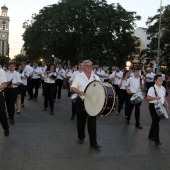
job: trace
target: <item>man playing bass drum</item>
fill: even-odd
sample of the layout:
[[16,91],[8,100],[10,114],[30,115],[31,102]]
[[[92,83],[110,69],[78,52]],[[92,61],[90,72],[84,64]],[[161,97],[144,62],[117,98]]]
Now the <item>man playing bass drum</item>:
[[84,106],[84,102],[81,98],[85,95],[84,92],[85,89],[88,84],[93,81],[96,80],[100,81],[100,79],[97,75],[93,74],[92,69],[92,63],[90,60],[86,60],[84,61],[83,62],[83,72],[76,75],[71,86],[71,91],[78,94],[79,96],[77,97],[76,104],[77,125],[78,135],[78,140],[79,144],[82,144],[84,142],[85,134],[85,129],[86,121],[87,119],[88,130],[90,143],[90,147],[94,148],[94,149],[98,150],[102,147],[97,144],[96,124],[96,117],[94,116],[89,116],[85,110]]
[[149,102],[149,110],[151,115],[152,121],[151,127],[150,129],[148,138],[153,141],[155,142],[155,146],[157,146],[161,145],[160,139],[159,136],[159,125],[160,117],[157,115],[154,104],[158,102],[159,101],[163,104],[168,108],[168,103],[165,97],[166,95],[166,91],[164,87],[162,86],[163,82],[162,76],[160,75],[156,75],[154,76],[154,80],[155,84],[154,87],[150,87],[147,94],[147,98],[146,98]]

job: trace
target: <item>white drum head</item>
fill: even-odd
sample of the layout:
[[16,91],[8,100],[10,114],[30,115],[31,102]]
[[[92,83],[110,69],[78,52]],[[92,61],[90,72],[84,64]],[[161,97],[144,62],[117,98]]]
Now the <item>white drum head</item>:
[[84,105],[87,113],[91,116],[96,116],[102,111],[105,101],[105,91],[101,83],[96,81],[92,81],[94,82],[90,83],[85,91],[85,96]]

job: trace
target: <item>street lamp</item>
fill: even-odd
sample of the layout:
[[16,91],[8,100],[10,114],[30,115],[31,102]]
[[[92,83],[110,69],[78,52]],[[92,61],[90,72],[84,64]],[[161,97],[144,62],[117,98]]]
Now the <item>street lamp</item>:
[[158,40],[158,46],[157,59],[157,73],[159,73],[159,65],[160,51],[160,40],[161,28],[161,24],[162,10],[162,0],[160,0],[160,12],[159,23],[159,27]]
[[128,71],[129,69],[130,68],[132,64],[131,61],[126,61],[126,67]]

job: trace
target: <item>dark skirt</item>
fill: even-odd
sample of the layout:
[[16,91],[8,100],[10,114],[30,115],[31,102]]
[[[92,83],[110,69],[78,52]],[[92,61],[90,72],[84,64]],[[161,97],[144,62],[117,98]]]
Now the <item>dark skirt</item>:
[[22,85],[19,85],[17,89],[17,94],[21,94],[22,92]]

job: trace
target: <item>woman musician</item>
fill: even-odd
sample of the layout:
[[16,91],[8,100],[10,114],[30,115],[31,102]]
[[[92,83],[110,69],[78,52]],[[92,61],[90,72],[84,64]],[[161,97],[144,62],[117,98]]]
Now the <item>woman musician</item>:
[[125,118],[127,115],[127,106],[128,108],[126,101],[127,103],[127,99],[128,95],[126,91],[125,85],[127,81],[127,79],[128,79],[130,75],[129,71],[125,71],[123,74],[123,77],[119,80],[118,85],[120,89],[118,95],[119,99],[118,97],[119,101],[118,99],[118,108],[117,115],[119,115],[121,110],[124,103],[125,101]]
[[48,103],[50,108],[51,114],[52,115],[54,115],[54,100],[55,86],[55,82],[56,76],[57,76],[55,71],[56,69],[54,64],[49,64],[46,70],[42,75],[43,81],[44,79],[44,84],[43,89],[44,87],[43,91],[44,89],[44,110],[45,112],[48,106]]
[[156,102],[159,101],[163,104],[168,108],[168,103],[165,97],[166,95],[166,91],[164,87],[162,86],[163,82],[163,79],[161,75],[155,75],[154,78],[155,85],[154,86],[149,88],[147,95],[147,98],[146,98],[149,102],[149,110],[151,115],[152,121],[151,127],[150,129],[148,138],[153,141],[155,142],[155,146],[157,146],[161,145],[160,139],[159,136],[159,124],[160,118],[157,114],[155,108],[154,103],[158,103]]

